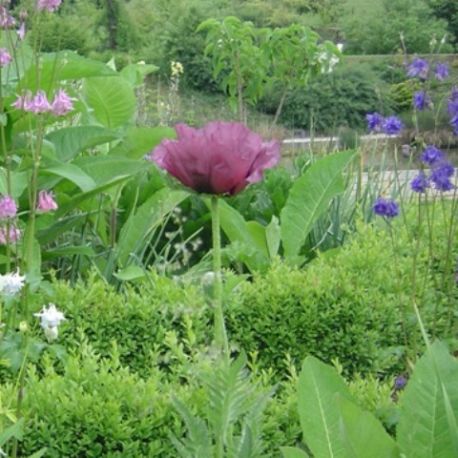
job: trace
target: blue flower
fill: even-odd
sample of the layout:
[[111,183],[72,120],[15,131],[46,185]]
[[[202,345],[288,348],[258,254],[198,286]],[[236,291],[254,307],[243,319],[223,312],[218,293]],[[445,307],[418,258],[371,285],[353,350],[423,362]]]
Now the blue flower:
[[368,127],[369,132],[380,132],[382,127],[383,121],[384,121],[383,116],[376,112],[372,113],[370,113],[366,114],[366,118]]
[[424,91],[418,91],[414,93],[413,98],[413,103],[416,109],[420,111],[422,111],[428,108],[431,104],[431,100],[427,93]]
[[405,387],[407,383],[407,378],[402,375],[398,376],[397,376],[394,382],[394,389],[397,391],[401,390]]
[[439,149],[433,145],[428,145],[423,152],[421,156],[421,161],[426,164],[432,166],[440,162],[444,157],[444,153]]
[[399,133],[403,128],[403,124],[401,120],[397,117],[395,116],[390,116],[386,118],[385,119],[383,123],[382,128],[385,133],[389,135],[394,135]]
[[435,72],[435,76],[437,80],[442,81],[449,77],[449,67],[447,63],[439,63],[436,65]]
[[388,218],[393,218],[399,214],[399,207],[397,203],[393,200],[386,199],[379,197],[376,201],[373,206],[373,210],[376,215],[382,216]]
[[430,185],[429,180],[422,171],[417,176],[413,178],[410,184],[411,186],[412,191],[419,193],[424,193],[426,190]]
[[436,189],[442,192],[445,191],[449,191],[454,188],[451,178],[454,174],[454,168],[452,164],[448,161],[444,161],[435,166],[436,167],[432,170],[430,178],[434,185]]
[[429,68],[429,64],[426,60],[419,58],[415,58],[412,62],[408,67],[407,71],[407,75],[410,77],[417,77],[423,80],[426,80],[428,75]]

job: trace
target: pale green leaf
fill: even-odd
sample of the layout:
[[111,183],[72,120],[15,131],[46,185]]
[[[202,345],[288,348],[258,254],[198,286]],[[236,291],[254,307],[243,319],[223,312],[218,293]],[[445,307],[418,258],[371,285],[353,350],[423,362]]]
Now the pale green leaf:
[[300,449],[291,447],[281,447],[280,449],[284,458],[309,458],[309,455],[305,452]]
[[341,414],[341,434],[346,451],[346,456],[357,458],[396,458],[400,456],[398,448],[395,442],[387,433],[382,425],[371,413],[364,411],[354,403],[343,397],[337,394],[336,402]]
[[97,77],[85,79],[83,89],[84,97],[89,107],[93,110],[93,114],[96,120],[103,125],[109,128],[116,128],[124,125],[130,123],[133,119],[136,109],[136,99],[134,90],[124,78],[120,77]]
[[146,238],[151,232],[155,228],[163,221],[164,217],[189,195],[186,191],[176,190],[172,190],[168,188],[163,188],[155,193],[132,214],[129,217],[120,232],[118,243],[118,258],[121,266],[126,266],[130,256],[141,248]]
[[336,393],[347,399],[352,399],[349,390],[342,379],[333,368],[310,356],[305,359],[299,379],[298,392],[298,405],[304,441],[310,449],[314,456],[322,458],[347,458],[346,447],[341,434],[341,417],[339,409],[336,403]]
[[425,354],[417,363],[411,378],[401,399],[400,410],[400,418],[397,433],[398,441],[403,452],[410,458],[454,458],[458,456],[458,432],[457,428],[458,410],[458,362],[448,352],[443,344],[436,342],[427,350]]
[[68,127],[53,131],[46,136],[47,140],[54,144],[56,154],[58,159],[64,162],[71,160],[79,153],[87,149],[116,140],[118,137],[116,133],[102,126],[86,125],[88,126],[76,126]]
[[345,190],[345,184],[342,175],[343,171],[353,159],[354,152],[348,151],[334,154],[319,160],[314,164],[299,178],[295,181],[291,189],[286,203],[281,213],[281,234],[285,257],[291,262],[296,263],[299,252],[317,219],[326,211],[332,199]]

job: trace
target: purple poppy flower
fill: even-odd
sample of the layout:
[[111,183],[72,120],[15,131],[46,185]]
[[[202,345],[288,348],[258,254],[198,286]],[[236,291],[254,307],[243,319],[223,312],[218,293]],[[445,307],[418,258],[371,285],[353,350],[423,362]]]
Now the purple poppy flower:
[[438,81],[442,81],[448,78],[449,74],[449,67],[447,63],[437,63],[436,67],[435,68],[435,77]]
[[54,197],[53,193],[43,190],[41,191],[40,191],[38,195],[37,210],[40,212],[44,213],[56,210],[58,209],[58,205],[54,199]]
[[428,94],[424,91],[418,91],[414,93],[413,98],[413,102],[414,106],[417,110],[422,111],[428,108],[431,104],[431,100]]
[[420,158],[422,162],[428,165],[432,166],[440,162],[444,157],[444,153],[434,145],[428,145],[424,150]]
[[380,132],[382,129],[383,119],[384,121],[383,116],[376,112],[372,113],[370,113],[366,114],[366,118],[368,127],[369,132]]
[[386,199],[379,197],[376,201],[373,206],[373,210],[376,215],[382,216],[388,218],[393,218],[399,214],[399,206],[394,200]]
[[388,135],[395,135],[399,133],[403,128],[403,124],[401,120],[396,116],[390,116],[386,118],[385,119],[382,126],[383,131]]
[[51,106],[44,91],[40,90],[36,94],[28,105],[25,105],[25,110],[37,114],[45,113],[51,111]]
[[411,184],[410,182],[412,191],[419,193],[424,193],[426,190],[430,185],[429,180],[422,171],[417,176],[412,179]]
[[26,35],[26,24],[25,22],[21,22],[20,26],[17,31],[17,33],[19,40],[23,41]]
[[407,71],[407,75],[410,77],[417,77],[423,80],[427,79],[429,69],[429,65],[428,61],[420,58],[415,58],[412,62],[408,67]]
[[196,129],[180,123],[176,127],[178,140],[165,140],[150,153],[146,158],[154,162],[160,167],[166,170],[186,186],[198,192],[213,194],[237,194],[249,184],[260,181],[263,175],[263,171],[276,165],[280,159],[280,144],[276,141],[264,142],[259,135],[251,131],[242,123],[214,121],[207,124],[202,129]]

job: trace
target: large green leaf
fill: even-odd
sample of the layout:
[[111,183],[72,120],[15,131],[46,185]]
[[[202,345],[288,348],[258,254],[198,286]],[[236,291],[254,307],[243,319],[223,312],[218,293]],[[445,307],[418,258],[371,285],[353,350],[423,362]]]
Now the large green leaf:
[[286,203],[281,213],[281,233],[285,256],[290,262],[297,263],[299,252],[314,224],[317,220],[327,209],[332,199],[339,194],[345,191],[345,185],[342,174],[344,170],[354,157],[354,152],[348,151],[334,154],[321,159],[311,166],[301,177],[296,180],[291,189]]
[[116,133],[102,126],[86,125],[88,126],[78,126],[68,127],[53,131],[46,136],[47,140],[54,144],[58,159],[64,162],[71,160],[79,153],[87,149],[116,140],[118,137]]
[[110,155],[122,156],[131,158],[132,159],[139,159],[144,157],[148,153],[165,138],[175,138],[176,134],[174,129],[167,127],[132,127],[127,130],[124,138],[122,142],[110,151]]
[[116,128],[124,125],[132,121],[136,110],[136,99],[134,90],[128,82],[123,77],[98,77],[86,79],[84,83],[84,96],[87,103],[92,110],[95,119],[103,125],[109,128]]
[[353,458],[395,458],[399,457],[399,451],[397,446],[393,439],[389,436],[380,422],[370,413],[364,411],[354,403],[338,395],[337,396],[336,402],[341,414],[341,433],[346,452],[346,456]]
[[157,71],[160,68],[151,64],[144,64],[136,63],[127,65],[122,69],[120,73],[122,77],[128,81],[131,86],[135,88],[143,84],[146,76]]
[[92,178],[96,185],[100,185],[120,176],[130,176],[132,177],[138,173],[146,170],[152,165],[146,161],[139,161],[126,158],[109,156],[91,156],[79,158],[73,161],[74,164]]
[[310,356],[305,359],[299,379],[298,394],[298,405],[304,441],[316,457],[325,458],[334,458],[347,457],[345,442],[341,434],[341,414],[336,402],[336,394],[351,401],[351,396],[347,387],[342,379],[333,368],[321,362],[315,358]]
[[39,70],[40,79],[37,79],[37,69],[36,65],[31,65],[19,82],[18,92],[24,89],[34,91],[38,89],[42,89],[49,91],[57,81],[68,80],[77,80],[82,78],[108,76],[115,76],[116,72],[103,63],[80,56],[74,52],[66,51],[62,51],[64,52],[44,54],[40,57]]
[[[222,229],[231,242],[241,244],[243,249],[244,257],[243,261],[251,271],[264,270],[269,264],[269,259],[266,238],[264,229],[259,223],[251,222],[246,222],[242,215],[235,209],[228,204],[223,200],[219,198],[219,204],[220,222]],[[209,207],[209,202],[206,203]]]
[[458,362],[448,352],[443,344],[435,342],[416,365],[410,381],[401,400],[400,409],[400,418],[397,433],[398,442],[404,454],[410,458],[454,458],[458,456]]
[[120,232],[118,243],[118,259],[121,266],[126,267],[130,256],[141,248],[146,238],[154,228],[162,222],[167,214],[173,210],[179,203],[190,195],[185,191],[177,190],[172,190],[168,188],[163,188],[155,193],[132,214],[129,217]]
[[43,172],[49,173],[69,180],[77,185],[83,192],[87,192],[96,187],[96,183],[89,175],[76,165],[68,163],[56,163],[56,164],[43,170]]
[[309,458],[309,455],[305,452],[300,449],[292,447],[281,447],[281,451],[284,457],[285,458]]
[[28,176],[27,172],[16,172],[12,171],[10,174],[11,186],[11,193],[8,192],[7,177],[7,172],[5,168],[0,168],[0,193],[4,195],[9,194],[16,199],[20,197],[28,185]]

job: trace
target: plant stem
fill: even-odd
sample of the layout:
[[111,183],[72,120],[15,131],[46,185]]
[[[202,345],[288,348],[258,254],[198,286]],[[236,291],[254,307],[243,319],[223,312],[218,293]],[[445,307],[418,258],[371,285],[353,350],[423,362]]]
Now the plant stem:
[[213,257],[213,264],[214,276],[213,291],[214,309],[215,339],[216,344],[222,352],[225,358],[229,358],[229,351],[223,311],[223,288],[221,272],[221,248],[220,225],[220,219],[218,203],[218,196],[211,196],[211,203],[212,227]]

